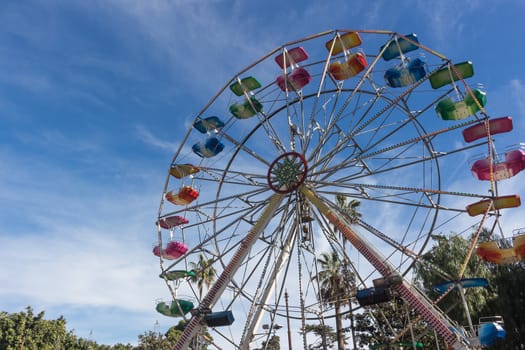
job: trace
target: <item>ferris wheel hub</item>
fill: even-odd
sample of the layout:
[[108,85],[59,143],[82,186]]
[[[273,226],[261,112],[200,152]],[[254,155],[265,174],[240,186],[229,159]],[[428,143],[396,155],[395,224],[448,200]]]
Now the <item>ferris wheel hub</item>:
[[296,152],[288,152],[281,155],[273,161],[269,168],[267,176],[268,183],[271,189],[278,193],[283,194],[292,192],[299,188],[305,181],[308,169],[307,162],[303,155]]

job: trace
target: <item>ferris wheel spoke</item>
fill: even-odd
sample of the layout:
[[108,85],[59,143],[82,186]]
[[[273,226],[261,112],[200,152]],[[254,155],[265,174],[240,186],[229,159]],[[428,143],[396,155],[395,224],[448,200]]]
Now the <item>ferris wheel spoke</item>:
[[[286,236],[287,236],[281,247],[277,248],[279,253],[275,259],[273,265],[265,283],[262,279],[266,277],[266,273],[262,273],[260,282],[257,290],[260,291],[258,297],[253,299],[250,312],[246,321],[246,325],[243,334],[241,344],[243,344],[243,349],[249,349],[248,345],[252,342],[255,330],[261,319],[262,313],[268,302],[272,292],[274,291],[276,284],[282,271],[286,264],[289,264],[285,269],[283,278],[287,278],[288,274],[288,269],[290,261],[289,257],[291,253],[293,244],[296,238],[296,230],[292,225],[292,228]],[[278,311],[276,308],[274,312]]]
[[[222,293],[227,287],[229,281],[247,255],[250,248],[255,242],[257,238],[268,223],[272,215],[277,208],[282,199],[281,195],[275,194],[272,198],[267,208],[261,215],[259,220],[244,239],[243,243],[232,258],[230,263],[225,267],[222,273],[199,306],[200,309],[204,309],[214,305]],[[204,314],[195,314],[187,325],[180,339],[175,346],[173,350],[182,350],[188,347],[190,341],[196,334],[203,319]]]
[[[236,208],[231,204],[235,201],[239,201],[244,204],[248,204],[248,208],[242,207],[241,211],[246,211],[267,201],[267,199],[263,199],[259,196],[269,191],[267,188],[259,188],[251,188],[244,192],[240,192],[219,198],[212,199],[208,201],[199,203],[195,205],[190,205],[183,207],[181,207],[177,210],[168,212],[159,218],[165,218],[171,216],[188,212],[195,212],[207,218],[204,220],[212,220],[212,216],[207,213],[208,208]],[[200,221],[196,224],[201,224],[204,222]]]
[[[321,193],[330,194],[334,196],[338,194],[343,194],[349,198],[353,198],[360,201],[379,203],[386,205],[395,205],[399,206],[399,209],[406,208],[434,210],[438,210],[443,212],[460,213],[466,213],[467,211],[466,207],[457,207],[439,204],[439,202],[433,198],[430,193],[426,193],[426,189],[415,189],[410,191],[390,192],[377,191],[373,192],[365,191],[356,187],[346,187],[349,189],[353,190],[355,194],[348,192],[336,191],[338,192],[328,191],[318,191]],[[485,198],[481,195],[477,194],[468,194],[470,197]],[[453,196],[461,197],[465,197],[467,194],[458,193],[454,193]],[[436,192],[433,193],[440,195],[442,193]],[[413,195],[419,195],[416,197]]]
[[243,141],[239,141],[232,137],[226,134],[222,134],[223,137],[229,141],[246,154],[257,160],[261,163],[265,165],[269,165],[269,162],[263,157],[258,154],[255,150],[251,149],[245,145]]

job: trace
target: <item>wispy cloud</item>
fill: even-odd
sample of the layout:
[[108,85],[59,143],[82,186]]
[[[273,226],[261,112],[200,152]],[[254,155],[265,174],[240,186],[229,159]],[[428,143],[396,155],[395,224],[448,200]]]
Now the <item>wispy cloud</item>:
[[165,141],[156,136],[149,130],[145,127],[140,125],[135,128],[138,138],[145,144],[164,151],[171,153],[175,152],[179,144],[178,140],[169,141]]
[[426,19],[426,23],[430,28],[429,32],[434,36],[437,41],[439,46],[444,46],[450,37],[458,38],[464,35],[466,19],[471,15],[473,11],[487,4],[483,4],[478,0],[472,0],[459,2],[452,0],[430,2],[422,0],[416,0],[418,13]]
[[512,79],[509,84],[512,98],[512,100],[516,102],[518,115],[516,115],[516,119],[519,124],[521,130],[523,130],[523,126],[525,125],[523,121],[525,116],[525,102],[523,97],[525,96],[525,85],[522,80],[518,79]]

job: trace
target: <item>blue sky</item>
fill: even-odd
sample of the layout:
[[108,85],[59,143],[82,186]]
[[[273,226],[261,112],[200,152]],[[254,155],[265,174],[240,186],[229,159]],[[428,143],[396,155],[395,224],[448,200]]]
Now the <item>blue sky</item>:
[[[475,64],[477,81],[482,82],[489,97],[487,109],[491,116],[514,116],[516,127],[508,143],[523,141],[525,134],[525,71],[522,66],[525,1],[398,1],[255,1],[131,0],[79,1],[75,0],[21,1],[3,0],[0,12],[0,219],[0,310],[16,312],[29,305],[51,317],[65,316],[77,335],[95,340],[100,343],[136,342],[137,335],[154,327],[157,320],[162,331],[170,324],[154,311],[154,300],[167,293],[158,278],[158,263],[151,253],[155,232],[154,223],[167,167],[187,125],[219,88],[237,72],[264,54],[285,42],[330,29],[384,29],[404,33],[417,33],[421,42],[455,60],[472,60]],[[511,216],[517,222],[520,210]]]

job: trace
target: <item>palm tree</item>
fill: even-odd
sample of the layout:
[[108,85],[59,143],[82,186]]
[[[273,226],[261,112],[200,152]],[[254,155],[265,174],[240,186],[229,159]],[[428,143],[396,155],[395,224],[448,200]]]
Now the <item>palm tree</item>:
[[215,280],[216,275],[216,271],[212,264],[213,264],[213,259],[207,259],[202,252],[199,256],[199,259],[197,263],[193,262],[189,262],[192,268],[196,275],[191,277],[191,282],[196,283],[199,291],[199,301],[202,297],[204,285],[208,289]]
[[358,210],[361,203],[358,199],[353,199],[347,202],[348,197],[342,194],[336,194],[336,200],[337,204],[341,211],[346,214],[346,218],[348,219],[351,224],[356,224],[359,220],[361,218],[361,214]]
[[328,253],[324,252],[317,260],[321,269],[318,274],[314,279],[317,279],[319,287],[319,296],[321,300],[325,305],[334,306],[335,312],[336,330],[338,349],[343,350],[345,345],[344,332],[343,334],[341,307],[348,304],[350,291],[348,289],[347,279],[344,272],[344,266],[338,256],[335,252]]
[[[342,194],[336,194],[336,201],[339,208],[346,216],[350,224],[357,224],[362,216],[358,210],[361,204],[359,200],[353,199],[347,202],[347,197]],[[349,316],[351,323],[351,328],[353,345],[354,349],[357,349],[355,334],[354,321],[354,316],[352,308],[351,302],[348,303],[350,310]],[[346,239],[344,235],[340,234],[342,240],[343,246],[343,251],[346,251]]]

